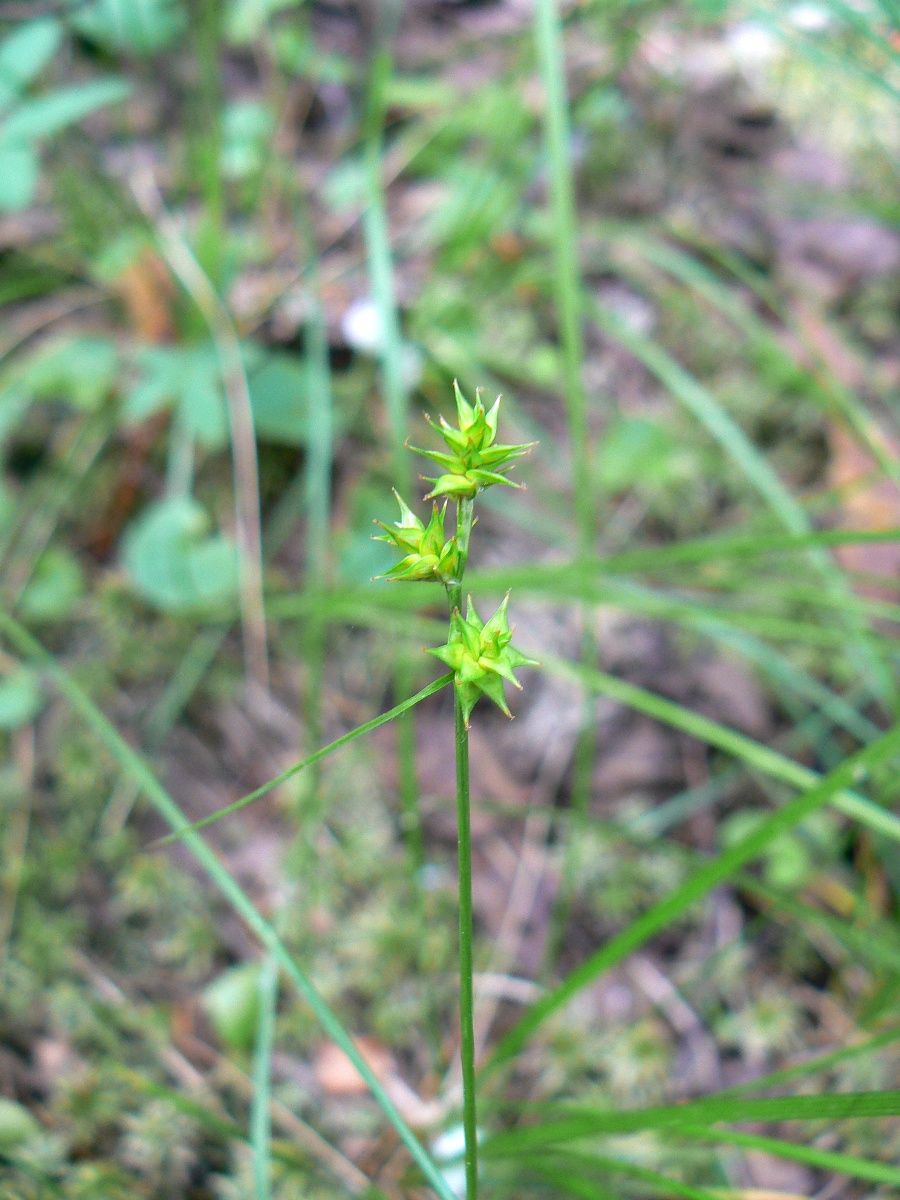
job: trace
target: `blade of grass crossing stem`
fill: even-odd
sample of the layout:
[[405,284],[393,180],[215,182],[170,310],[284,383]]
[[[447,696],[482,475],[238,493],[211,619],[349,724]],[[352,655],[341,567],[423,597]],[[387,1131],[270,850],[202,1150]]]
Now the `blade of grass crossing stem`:
[[[743,299],[739,293],[722,283],[719,277],[693,255],[654,238],[635,233],[626,240],[651,263],[672,276],[726,316],[750,341],[764,348],[773,359],[790,371],[799,371],[805,376],[812,391],[825,404],[838,411],[855,433],[859,442],[876,461],[884,474],[895,479],[900,478],[900,464],[893,459],[879,438],[871,436],[870,421],[859,399],[827,370],[816,373],[786,347],[772,329]],[[782,319],[790,325],[787,313],[779,313]]]
[[900,1188],[900,1167],[834,1151],[821,1150],[815,1147],[798,1145],[772,1137],[729,1130],[725,1131],[714,1130],[704,1126],[680,1126],[670,1132],[672,1137],[695,1141],[720,1143],[761,1152],[789,1161],[801,1163],[822,1171],[835,1172],[871,1182],[891,1185]]
[[196,832],[258,800],[280,785],[357,738],[398,718],[417,704],[440,691],[454,678],[451,672],[434,681],[408,699],[336,739],[274,777],[250,793],[194,823],[185,825],[182,829],[160,840],[156,845],[163,846],[181,838],[187,832]]
[[[545,655],[542,661],[546,670],[564,677],[574,677],[603,694],[739,758],[749,766],[795,787],[807,788],[820,782],[820,777],[812,770],[744,735],[647,690],[597,670],[589,669]],[[842,788],[833,795],[832,804],[846,816],[858,820],[880,833],[895,840],[900,840],[900,818],[881,806],[852,791]]]
[[253,1091],[250,1123],[256,1200],[271,1200],[271,1120],[270,1115],[271,1065],[275,1031],[275,1019],[278,985],[278,973],[276,961],[270,955],[262,964],[258,985],[259,1011],[253,1065]]
[[570,1172],[564,1171],[559,1167],[555,1170],[548,1164],[543,1166],[538,1165],[533,1168],[541,1178],[563,1193],[584,1200],[623,1200],[620,1192],[613,1193],[596,1180],[585,1179],[578,1175],[573,1176]]
[[[793,693],[819,708],[836,727],[843,727],[864,743],[877,735],[879,729],[843,698],[798,667],[766,642],[739,626],[746,620],[757,616],[740,610],[723,609],[677,600],[655,590],[608,578],[592,597],[598,603],[612,603],[661,619],[683,624],[718,642],[755,664],[789,695]],[[764,632],[772,634],[771,621],[764,615],[759,618]],[[792,636],[798,631],[792,627]]]
[[[542,665],[550,673],[582,683],[586,687],[684,732],[739,759],[752,768],[796,787],[804,788],[820,780],[816,772],[743,734],[654,693],[598,670],[543,654]],[[394,623],[398,634],[416,631],[423,636],[438,635],[444,630],[440,623],[394,614],[388,609],[379,609],[363,601],[340,603],[335,597],[328,608],[332,619],[363,625]],[[882,806],[851,790],[847,789],[839,791],[830,803],[841,813],[894,840],[900,840],[900,818]],[[291,611],[303,611],[296,598],[291,598]]]
[[839,1048],[790,1067],[780,1069],[723,1090],[717,1093],[720,1097],[733,1096],[781,1085],[796,1079],[827,1071],[845,1062],[893,1045],[900,1040],[900,1025],[856,1044]]
[[[620,317],[604,306],[593,302],[591,311],[600,328],[631,352],[707,430],[773,510],[787,530],[795,534],[811,533],[807,514],[761,454],[708,390],[691,375],[657,343],[630,328]],[[852,612],[848,610],[843,623],[853,637],[860,660],[865,664],[879,699],[886,703],[893,701],[897,688],[883,661],[873,652]],[[844,597],[850,596],[847,583],[833,560],[815,550],[810,550],[810,558],[828,586]]]
[[[682,1183],[656,1171],[617,1158],[585,1154],[551,1157],[546,1163],[540,1159],[532,1164],[529,1156],[523,1156],[524,1161],[541,1175],[575,1196],[594,1197],[595,1174],[603,1178],[613,1175],[619,1175],[638,1181],[669,1198],[677,1197],[681,1200],[722,1200],[721,1195],[711,1191]],[[586,1176],[587,1170],[592,1172],[591,1178]]]
[[756,1098],[745,1097],[723,1099],[715,1095],[696,1101],[636,1109],[616,1110],[581,1107],[553,1107],[560,1114],[557,1118],[499,1133],[484,1143],[485,1156],[494,1158],[597,1135],[613,1135],[690,1126],[745,1122],[820,1121],[891,1118],[900,1115],[900,1090],[877,1091]]
[[[151,752],[157,750],[203,679],[229,634],[232,622],[226,622],[197,633],[189,645],[174,674],[149,712],[144,728],[143,745]],[[278,552],[291,534],[308,492],[305,463],[281,494],[263,535],[264,556],[267,561]],[[115,834],[126,822],[137,793],[133,780],[122,778],[116,786],[97,826],[102,836],[107,837]]]
[[586,395],[582,376],[583,354],[581,283],[577,254],[578,240],[571,166],[570,133],[561,32],[556,0],[535,0],[535,32],[541,76],[545,92],[544,125],[553,222],[554,294],[562,353],[563,373],[572,463],[573,493],[578,531],[578,546],[581,554],[590,553],[596,524],[591,477]]
[[875,975],[880,972],[888,977],[900,977],[900,932],[894,922],[876,918],[860,904],[855,923],[830,914],[812,905],[806,904],[752,877],[741,874],[735,879],[743,890],[763,901],[776,921],[780,912],[801,926],[809,926],[820,931],[827,938],[841,947],[850,961]]
[[[677,542],[671,545],[625,551],[594,560],[593,569],[632,570],[655,570],[670,566],[693,565],[733,558],[755,559],[763,555],[794,552],[808,549],[900,541],[900,527],[882,530],[825,530],[802,534],[761,532],[757,534],[729,534]],[[588,569],[592,564],[583,564]]]
[[[556,0],[536,0],[534,12],[537,53],[545,95],[544,128],[552,216],[554,272],[553,288],[562,354],[563,379],[572,469],[572,485],[579,557],[592,553],[597,519],[591,466],[586,394],[583,378],[582,284],[578,259],[578,233],[571,162],[571,138],[562,34]],[[584,697],[581,727],[576,747],[570,801],[573,818],[565,853],[559,897],[554,906],[545,959],[548,966],[558,951],[574,891],[574,848],[577,843],[580,822],[588,807],[595,748],[595,700],[588,695]],[[596,658],[596,641],[585,612],[581,643],[581,661],[590,662]]]
[[662,901],[653,906],[592,955],[531,1007],[514,1027],[502,1038],[485,1067],[485,1072],[494,1069],[517,1052],[549,1017],[560,1009],[574,996],[660,931],[682,916],[696,901],[762,854],[770,843],[866,774],[871,772],[900,751],[900,728],[898,724],[867,747],[845,760],[840,766],[779,809],[762,818],[753,831],[701,866],[679,887]]
[[344,1053],[366,1084],[374,1099],[432,1188],[442,1200],[458,1200],[435,1164],[408,1126],[343,1025],[273,928],[200,836],[192,830],[181,808],[159,781],[141,755],[130,746],[77,682],[66,672],[24,626],[0,609],[0,629],[19,653],[39,664],[53,681],[58,690],[81,717],[118,765],[134,778],[155,810],[173,829],[210,879],[267,950],[310,1008],[324,1031]]

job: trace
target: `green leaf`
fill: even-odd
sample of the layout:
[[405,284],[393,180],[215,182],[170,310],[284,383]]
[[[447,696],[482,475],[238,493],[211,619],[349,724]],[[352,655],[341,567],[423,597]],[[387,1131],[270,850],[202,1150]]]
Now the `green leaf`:
[[274,125],[274,117],[270,107],[260,101],[242,100],[226,105],[222,115],[222,146],[221,159],[223,172],[229,179],[243,179],[251,176],[262,168],[266,161]]
[[2,536],[12,523],[16,513],[16,501],[13,493],[0,475],[0,536]]
[[39,175],[39,161],[35,150],[29,145],[8,145],[0,143],[0,212],[14,212],[21,211],[30,205],[36,192]]
[[244,45],[252,43],[261,33],[270,17],[289,8],[299,6],[301,0],[231,0],[225,20],[225,35],[232,44]]
[[79,32],[108,49],[140,55],[151,55],[175,43],[187,28],[187,13],[182,0],[95,0],[79,7],[70,20]]
[[131,93],[131,85],[123,80],[110,78],[71,86],[23,103],[0,125],[0,145],[7,146],[47,137],[76,122],[99,107],[122,100]]
[[900,1188],[900,1167],[838,1152],[830,1151],[813,1146],[802,1146],[771,1137],[731,1130],[716,1130],[703,1126],[678,1126],[671,1131],[673,1137],[731,1145],[762,1152],[790,1161],[799,1162],[830,1173],[836,1172],[873,1182],[890,1184]]
[[888,1091],[754,1098],[725,1098],[714,1095],[699,1101],[631,1110],[569,1109],[557,1118],[498,1134],[485,1144],[485,1153],[493,1157],[518,1154],[523,1150],[596,1135],[618,1134],[703,1124],[767,1121],[801,1121],[863,1119],[900,1116],[900,1090]]
[[177,497],[158,502],[143,512],[125,534],[123,545],[124,564],[137,591],[149,602],[165,611],[178,612],[201,611],[229,600],[236,594],[238,582],[237,550],[235,544],[221,536],[207,536],[208,520],[202,507],[189,497]]
[[260,968],[256,962],[237,966],[221,974],[206,987],[202,995],[202,1004],[220,1040],[231,1049],[246,1051],[253,1045],[257,1027],[259,1011],[259,990]]
[[124,415],[127,421],[141,421],[159,411],[174,407],[178,410],[178,418],[186,432],[207,448],[216,450],[225,447],[228,439],[228,419],[221,387],[221,368],[214,346],[205,343],[201,345],[145,347],[140,352],[136,362],[143,378],[129,393],[124,406]]
[[253,1061],[253,1094],[250,1118],[250,1129],[254,1160],[254,1172],[256,1184],[256,1200],[271,1200],[271,1162],[272,1156],[270,1111],[272,1076],[272,1057],[275,1041],[278,988],[278,965],[270,955],[261,966],[258,977],[258,1014]]
[[205,828],[211,824],[253,803],[305,769],[328,756],[350,742],[399,717],[416,705],[444,688],[453,678],[453,674],[446,674],[391,709],[346,733],[271,779],[252,792],[162,840],[161,845],[177,840],[189,831],[193,832]]
[[0,730],[13,730],[29,724],[43,707],[43,696],[37,676],[32,670],[18,666],[0,678]]
[[672,476],[676,447],[670,433],[660,423],[640,418],[617,418],[604,434],[598,458],[598,482],[608,492],[618,492],[628,488],[652,486],[664,483]]
[[251,363],[248,380],[255,429],[260,440],[291,446],[303,445],[307,441],[308,427],[309,384],[305,362],[293,355],[267,352],[259,360],[259,365],[255,366]]
[[[900,725],[896,725],[872,744],[842,762],[838,767],[801,794],[764,818],[755,829],[740,841],[698,867],[684,883],[663,900],[653,906],[579,965],[563,980],[538,1000],[500,1041],[484,1070],[491,1070],[518,1051],[549,1016],[560,1009],[576,994],[647,941],[652,936],[678,919],[699,899],[763,853],[771,842],[791,829],[807,816],[853,784],[859,777],[900,753]],[[593,672],[585,672],[586,680]],[[545,668],[551,663],[545,658]]]
[[12,1151],[42,1132],[42,1128],[28,1110],[23,1106],[4,1097],[0,1097],[0,1154]]
[[49,18],[42,18],[23,24],[0,43],[0,109],[6,108],[40,72],[51,60],[61,42],[62,30],[58,22]]
[[51,547],[39,559],[31,579],[25,588],[19,600],[19,609],[24,617],[37,621],[59,621],[69,616],[74,606],[84,593],[85,584],[83,572],[76,558],[63,548]]
[[119,361],[116,346],[110,339],[97,336],[62,336],[42,345],[28,362],[19,380],[19,389],[33,399],[41,399],[68,404],[85,411],[95,411],[109,395],[118,377]]
[[[522,1155],[522,1163],[570,1195],[590,1200],[612,1198],[614,1194],[597,1191],[599,1179],[606,1183],[611,1175],[619,1175],[642,1182],[667,1200],[723,1200],[721,1193],[685,1184],[653,1170],[620,1159],[591,1154],[549,1154]],[[617,1191],[615,1200],[622,1194]]]

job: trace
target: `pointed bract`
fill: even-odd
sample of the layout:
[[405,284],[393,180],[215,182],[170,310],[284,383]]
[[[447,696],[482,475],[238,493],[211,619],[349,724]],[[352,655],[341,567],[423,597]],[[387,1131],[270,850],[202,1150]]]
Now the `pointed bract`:
[[412,450],[437,463],[445,473],[429,480],[434,486],[425,499],[446,496],[459,500],[473,498],[479,490],[497,484],[519,486],[506,478],[504,472],[510,469],[515,460],[528,452],[535,443],[515,444],[496,444],[500,404],[500,398],[486,411],[478,389],[474,405],[468,402],[454,380],[454,392],[459,426],[453,428],[442,415],[437,422],[426,416],[429,425],[441,436],[451,453],[410,446]]
[[452,615],[450,635],[447,644],[429,651],[454,670],[455,683],[467,724],[471,711],[480,695],[485,695],[510,716],[502,685],[505,680],[520,688],[513,672],[516,666],[538,666],[537,662],[531,659],[512,646],[508,618],[509,593],[486,623],[482,622],[469,595],[466,618],[456,609]]
[[455,578],[459,565],[458,545],[455,536],[447,539],[444,532],[446,505],[441,509],[435,502],[427,528],[395,491],[401,514],[401,520],[392,526],[376,521],[386,534],[375,539],[392,545],[405,556],[383,577],[392,581],[448,581]]

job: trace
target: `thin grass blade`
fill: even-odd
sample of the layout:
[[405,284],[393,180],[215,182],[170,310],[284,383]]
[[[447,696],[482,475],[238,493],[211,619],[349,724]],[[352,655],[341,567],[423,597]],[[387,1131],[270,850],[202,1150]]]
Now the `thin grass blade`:
[[159,815],[180,835],[185,845],[210,879],[275,960],[312,1011],[324,1031],[345,1054],[369,1089],[376,1103],[440,1200],[458,1200],[434,1162],[416,1138],[336,1014],[324,999],[273,928],[199,835],[193,831],[179,805],[161,784],[141,755],[130,746],[77,682],[68,674],[20,622],[0,608],[0,630],[23,656],[39,664],[52,680],[60,693],[80,716],[119,766],[134,779]]
[[414,695],[369,721],[357,727],[326,745],[274,777],[250,793],[194,823],[185,825],[154,844],[157,848],[183,838],[188,832],[195,832],[251,804],[312,765],[319,762],[345,745],[408,712],[412,707],[440,691],[454,678],[451,672],[434,681]]

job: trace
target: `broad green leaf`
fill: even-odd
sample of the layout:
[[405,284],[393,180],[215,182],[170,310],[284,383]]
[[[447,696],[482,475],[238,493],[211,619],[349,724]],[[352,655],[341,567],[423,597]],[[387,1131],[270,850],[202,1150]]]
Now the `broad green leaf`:
[[222,115],[222,146],[221,159],[223,173],[230,179],[244,179],[253,175],[261,169],[265,163],[274,126],[274,117],[270,107],[257,100],[242,100],[226,105]]
[[238,580],[237,547],[223,536],[208,536],[209,521],[202,507],[189,497],[177,497],[158,502],[146,510],[126,532],[123,543],[123,558],[126,569],[137,591],[149,602],[165,611],[178,612],[201,611],[229,600],[236,594]]
[[174,832],[182,837],[189,851],[232,907],[271,954],[302,999],[308,1004],[324,1031],[344,1053],[367,1085],[375,1101],[431,1187],[441,1200],[459,1200],[446,1184],[442,1174],[407,1124],[347,1030],[316,988],[298,961],[289,951],[271,923],[265,919],[241,887],[199,835],[189,829],[185,814],[155,776],[144,758],[129,745],[90,697],[29,632],[21,623],[0,608],[0,630],[20,653],[39,663],[60,692]]
[[39,175],[39,162],[36,152],[32,146],[26,144],[18,145],[8,145],[0,142],[0,212],[17,212],[27,208],[31,203],[36,193]]
[[5,147],[27,141],[43,139],[78,121],[97,108],[122,100],[130,94],[131,86],[127,81],[109,78],[71,86],[22,103],[6,119],[0,127],[0,145]]
[[74,26],[79,32],[108,49],[140,55],[151,55],[173,44],[187,29],[187,12],[184,0],[94,0],[77,8],[71,19]]
[[0,43],[0,109],[6,108],[40,72],[51,60],[61,42],[62,30],[58,22],[49,18],[41,18],[26,23],[16,29]]
[[0,677],[0,730],[14,730],[30,723],[39,712],[43,704],[42,690],[35,672],[27,668],[17,667]]
[[63,336],[42,344],[28,361],[19,377],[18,390],[37,400],[49,400],[89,411],[96,410],[109,395],[117,379],[119,367],[118,353],[115,344],[110,339],[97,336]]
[[304,444],[308,434],[309,383],[305,362],[295,356],[282,353],[266,353],[249,364],[248,383],[252,405],[255,429],[260,440],[294,446]]
[[202,1004],[220,1040],[231,1049],[246,1051],[252,1046],[257,1026],[259,1010],[259,990],[260,968],[257,963],[245,963],[227,970],[214,979],[202,992]]
[[293,7],[298,7],[302,0],[230,0],[225,19],[225,31],[227,39],[234,44],[250,44],[260,35],[271,16]]
[[659,423],[641,418],[619,418],[605,431],[598,457],[598,482],[606,491],[617,492],[625,489],[661,485],[672,476],[677,449],[669,432]]
[[5,1153],[12,1151],[25,1142],[42,1133],[42,1128],[29,1111],[23,1106],[5,1097],[0,1097],[0,1152]]
[[[813,850],[792,831],[781,837],[774,839],[767,848],[763,856],[764,875],[768,882],[775,887],[794,888],[802,886],[808,879],[813,869]],[[755,829],[765,814],[755,810],[742,810],[728,815],[720,825],[720,840],[725,845],[733,845]]]
[[19,609],[24,618],[37,621],[58,621],[67,617],[84,592],[85,587],[84,574],[76,558],[66,550],[58,547],[51,547],[40,557],[32,576],[19,599]]
[[144,347],[138,354],[137,363],[141,376],[140,380],[127,396],[123,410],[126,421],[141,421],[159,411],[172,407],[177,409],[179,422],[187,433],[208,449],[222,449],[228,442],[228,420],[221,385],[221,367],[214,347],[206,342],[200,345]]

